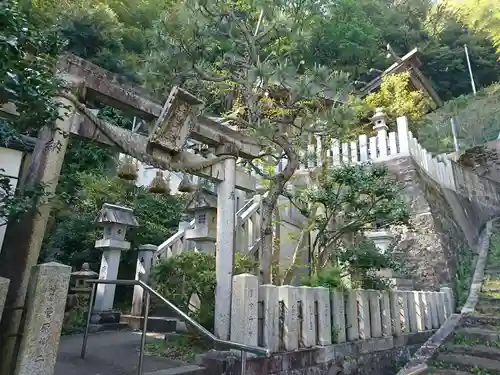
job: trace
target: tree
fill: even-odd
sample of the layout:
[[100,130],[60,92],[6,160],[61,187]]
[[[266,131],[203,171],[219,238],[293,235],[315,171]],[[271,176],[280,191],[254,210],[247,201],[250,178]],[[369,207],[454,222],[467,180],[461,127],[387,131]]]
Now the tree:
[[464,48],[464,43],[468,46],[475,83],[478,88],[485,87],[498,80],[500,76],[500,68],[494,48],[486,33],[468,28],[456,18],[456,14],[443,3],[433,6],[427,17],[426,29],[429,34],[429,41],[423,46],[422,67],[423,73],[427,75],[433,82],[436,91],[442,99],[446,101],[464,94],[471,93],[471,86]]
[[[43,33],[33,28],[23,13],[19,10],[17,0],[8,0],[0,2],[0,53],[2,57],[0,64],[0,107],[6,103],[14,104],[19,115],[5,119],[0,112],[0,143],[7,144],[14,140],[22,143],[21,134],[36,134],[43,126],[52,127],[57,116],[58,104],[53,100],[60,84],[53,75],[55,59],[63,45],[57,34],[51,32]],[[0,171],[0,216],[10,220],[17,220],[24,212],[35,207],[40,198],[44,196],[43,187],[36,185],[27,186],[23,194],[16,194],[10,183],[10,179]]]
[[[244,133],[260,138],[264,148],[262,156],[263,161],[272,160],[275,164],[282,159],[286,161],[283,170],[275,175],[271,175],[261,168],[257,159],[245,163],[263,178],[269,181],[269,193],[263,202],[262,245],[262,274],[265,282],[271,282],[272,230],[272,216],[279,197],[300,164],[299,150],[304,149],[312,133],[324,130],[323,124],[333,127],[334,100],[347,91],[347,76],[342,73],[335,73],[324,67],[307,68],[295,60],[286,47],[294,43],[299,43],[309,26],[304,18],[303,7],[296,5],[290,6],[277,1],[261,3],[251,2],[234,3],[221,1],[211,4],[202,2],[186,1],[178,12],[168,17],[168,25],[175,28],[164,31],[166,47],[156,47],[160,50],[177,50],[190,59],[191,76],[206,83],[209,92],[220,99],[217,106],[221,109],[220,114]],[[212,60],[214,55],[219,56],[216,61]]]
[[[353,262],[355,253],[360,261],[360,254],[364,254],[365,259],[370,258],[368,248],[357,239],[365,231],[374,227],[383,228],[398,224],[407,223],[409,216],[407,207],[401,196],[401,186],[390,177],[388,170],[384,167],[365,165],[349,165],[338,168],[325,170],[319,177],[316,186],[300,192],[295,199],[295,203],[302,213],[308,220],[308,224],[303,230],[301,237],[310,232],[315,231],[316,235],[311,247],[313,251],[312,273],[315,274],[329,265],[347,263],[353,267],[366,268],[380,267],[381,261],[374,257],[368,266]],[[292,266],[285,272],[284,283],[290,282],[294,272],[300,264],[301,256],[294,256]],[[303,249],[303,243],[298,242],[295,255]],[[361,245],[362,252],[355,251],[357,245]]]
[[447,4],[451,9],[455,11],[457,18],[473,29],[487,33],[492,43],[497,49],[498,53],[500,53],[500,4],[494,0],[449,0]]
[[76,174],[77,189],[72,194],[69,206],[64,200],[64,196],[59,195],[55,203],[54,222],[49,231],[50,235],[46,236],[43,253],[44,260],[55,260],[78,268],[84,262],[89,262],[94,265],[99,263],[100,252],[95,250],[94,241],[99,237],[99,231],[94,222],[103,204],[111,202],[124,205],[133,209],[140,225],[138,229],[127,232],[127,238],[135,249],[138,245],[151,243],[158,244],[162,242],[177,230],[179,220],[184,207],[181,197],[166,195],[156,195],[148,192],[146,187],[138,187],[132,182],[125,181],[113,176],[106,177],[96,173],[85,172]]
[[416,120],[420,118],[430,110],[429,103],[423,93],[417,90],[412,90],[410,86],[410,72],[404,72],[402,73],[384,76],[380,88],[377,92],[369,94],[364,100],[370,109],[382,107],[387,114],[392,118],[396,118],[404,115],[409,116],[411,120]]

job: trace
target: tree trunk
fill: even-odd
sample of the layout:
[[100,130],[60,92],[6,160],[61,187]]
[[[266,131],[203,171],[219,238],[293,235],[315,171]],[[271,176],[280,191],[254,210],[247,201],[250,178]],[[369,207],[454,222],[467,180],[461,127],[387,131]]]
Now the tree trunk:
[[279,205],[275,205],[273,221],[274,223],[272,258],[271,263],[271,275],[272,281],[274,285],[281,285],[280,261],[281,239],[281,224],[280,211]]
[[261,235],[261,255],[260,259],[261,275],[262,284],[272,284],[272,264],[273,242],[273,213],[281,191],[277,185],[271,187],[271,191],[267,197],[263,199],[262,210],[262,223],[260,235]]

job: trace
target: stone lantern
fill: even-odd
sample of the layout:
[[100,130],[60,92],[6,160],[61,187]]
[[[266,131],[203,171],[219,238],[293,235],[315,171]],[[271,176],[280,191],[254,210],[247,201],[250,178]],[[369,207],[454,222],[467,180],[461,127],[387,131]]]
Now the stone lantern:
[[378,250],[382,253],[385,254],[394,240],[394,235],[388,230],[382,229],[384,230],[375,230],[365,233],[365,237],[373,241]]
[[[138,222],[133,213],[132,209],[116,205],[105,203],[96,221],[98,225],[103,227],[103,238],[95,242],[95,248],[103,251],[99,275],[99,279],[112,280],[117,279],[121,253],[130,249],[130,243],[124,239],[128,228],[139,227]],[[118,323],[120,317],[119,313],[113,312],[113,306],[115,290],[116,285],[108,284],[99,284],[97,287],[92,323]]]
[[67,301],[66,308],[68,311],[76,307],[87,304],[89,299],[92,287],[87,281],[93,279],[97,279],[99,274],[91,270],[88,263],[84,263],[82,266],[80,271],[76,271],[71,273],[70,284]]
[[209,189],[202,187],[193,197],[189,203],[186,211],[194,216],[195,220],[194,228],[186,230],[186,240],[195,241],[197,250],[215,254],[215,244],[217,233],[217,194]]
[[97,279],[99,275],[95,272],[90,269],[89,263],[83,263],[80,271],[76,271],[71,273],[71,287],[70,291],[74,294],[81,295],[86,295],[90,293],[92,287],[87,283],[87,280]]
[[371,159],[374,160],[378,158],[382,158],[388,156],[388,142],[387,138],[388,134],[387,117],[382,108],[376,108],[375,113],[371,119],[373,125],[373,129],[376,131],[378,155],[371,155]]
[[[385,254],[394,241],[394,236],[389,230],[385,229],[377,229],[379,230],[374,230],[364,233],[365,237],[372,240],[374,244],[381,253]],[[404,278],[400,274],[395,272],[391,269],[387,268],[384,268],[377,272],[380,277],[390,280],[394,288],[401,290],[413,290],[413,284],[412,280]]]

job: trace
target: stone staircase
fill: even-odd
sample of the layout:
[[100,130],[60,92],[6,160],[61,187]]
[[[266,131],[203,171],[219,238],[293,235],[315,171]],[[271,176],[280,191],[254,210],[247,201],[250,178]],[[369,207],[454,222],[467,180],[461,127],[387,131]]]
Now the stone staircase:
[[492,239],[482,287],[474,313],[469,316],[463,318],[460,325],[440,348],[437,354],[429,363],[427,374],[454,375],[463,375],[467,374],[486,375],[500,374],[500,234],[497,227]]

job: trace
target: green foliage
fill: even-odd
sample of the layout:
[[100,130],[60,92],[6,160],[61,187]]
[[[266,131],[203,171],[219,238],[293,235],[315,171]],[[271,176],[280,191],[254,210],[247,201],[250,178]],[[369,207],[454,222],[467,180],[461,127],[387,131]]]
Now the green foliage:
[[[162,260],[155,266],[152,273],[156,284],[156,288],[162,295],[173,303],[183,311],[188,312],[193,318],[207,329],[212,330],[214,321],[215,285],[216,285],[215,270],[215,257],[209,254],[196,252],[185,252],[177,256]],[[244,257],[237,253],[235,257],[234,274],[246,273],[254,273],[257,265],[255,261]],[[194,306],[190,305],[190,299],[193,294],[197,295],[200,302],[199,306]]]
[[186,334],[167,334],[164,340],[152,342],[146,344],[146,350],[149,355],[155,355],[168,358],[174,360],[179,360],[185,362],[190,362],[196,360],[196,355],[205,353],[211,349],[207,344],[206,340],[204,341],[199,337],[188,333]]
[[452,0],[447,2],[451,8],[455,10],[458,17],[460,19],[471,28],[487,33],[493,44],[497,49],[497,51],[500,55],[500,6],[496,0]]
[[[401,270],[401,265],[393,260],[390,252],[382,253],[376,248],[373,242],[364,238],[360,238],[353,246],[343,247],[337,249],[335,264],[329,264],[301,280],[302,285],[317,287],[326,287],[332,289],[339,289],[356,288],[382,290],[390,288],[390,283],[379,276],[376,272],[382,269],[390,269],[396,271]],[[350,283],[346,283],[346,276],[350,276]]]
[[338,285],[340,278],[350,275],[358,284],[375,286],[378,281],[375,271],[385,268],[397,269],[398,265],[391,259],[390,252],[382,255],[372,243],[364,238],[364,232],[373,228],[386,228],[392,225],[408,224],[409,212],[401,193],[402,186],[390,177],[388,170],[384,167],[367,165],[349,165],[338,168],[323,169],[314,186],[298,193],[293,201],[312,225],[308,230],[316,230],[315,238],[311,246],[314,251],[312,258],[311,273],[313,278],[309,282],[329,279],[334,285]]
[[401,73],[382,77],[382,83],[379,90],[375,93],[369,94],[365,99],[366,103],[371,110],[378,107],[382,107],[387,115],[392,118],[396,118],[402,116],[408,116],[410,119],[415,120],[420,118],[430,110],[429,103],[424,94],[419,91],[410,89],[410,72]]
[[342,269],[339,266],[328,265],[310,276],[306,277],[301,280],[301,285],[315,287],[325,287],[331,289],[339,289],[337,288],[345,289],[346,287],[342,279],[343,273]]
[[351,276],[351,288],[374,289],[388,289],[388,283],[381,279],[375,272],[385,268],[398,271],[402,266],[393,260],[390,252],[382,253],[376,247],[372,241],[362,237],[352,246],[343,247],[337,251],[337,264],[339,264],[347,275]]
[[457,249],[456,254],[456,274],[454,280],[455,282],[454,287],[454,293],[457,307],[460,307],[464,305],[468,297],[474,271],[474,254],[472,250],[468,248],[461,248]]
[[15,104],[19,116],[6,123],[2,121],[2,128],[11,128],[18,132],[29,132],[40,128],[45,125],[52,126],[58,115],[57,110],[59,105],[53,100],[59,86],[53,72],[55,60],[61,50],[62,44],[57,34],[40,32],[31,25],[25,15],[20,11],[16,0],[8,0],[0,2],[0,54],[2,58],[0,65],[0,105],[9,102]]
[[476,96],[470,94],[465,96],[461,96],[451,101],[447,102],[444,106],[424,117],[418,125],[418,138],[423,146],[428,150],[434,153],[454,152],[454,145],[451,130],[450,120],[453,116],[456,123],[459,143],[462,150],[496,139],[499,135],[500,123],[499,111],[500,105],[500,84],[496,84],[477,92]]
[[[53,71],[55,58],[61,49],[62,45],[57,35],[49,32],[40,32],[31,25],[27,18],[20,10],[16,0],[8,0],[0,2],[0,54],[2,58],[0,64],[0,107],[7,103],[14,104],[19,115],[6,120],[0,117],[0,144],[7,144],[12,140],[20,140],[20,134],[35,134],[43,125],[52,127],[58,116],[58,104],[54,101],[54,97],[59,87],[59,82],[55,79]],[[45,196],[44,187],[39,185],[35,186],[27,186],[24,191],[16,192],[10,184],[10,180],[0,169],[0,217],[5,217],[10,220],[17,220],[23,213],[36,206],[40,199]]]
[[169,196],[157,196],[148,192],[146,188],[139,187],[115,177],[109,177],[85,173],[77,174],[77,189],[70,205],[65,202],[57,202],[52,224],[44,244],[43,253],[46,260],[53,259],[78,268],[84,261],[95,265],[99,263],[99,251],[94,250],[94,241],[100,237],[100,231],[95,225],[94,221],[103,204],[111,202],[124,205],[133,209],[140,225],[139,229],[127,231],[127,240],[132,243],[132,248],[149,243],[158,244],[162,242],[176,231],[183,208],[183,202],[179,197]]
[[[340,168],[327,169],[319,178],[317,187],[311,188],[300,193],[298,198],[304,203],[304,207],[320,206],[320,213],[315,216],[315,228],[318,232],[315,243],[327,248],[338,245],[338,241],[346,234],[354,234],[370,228],[374,225],[381,227],[387,227],[391,225],[407,222],[409,215],[406,205],[402,198],[401,193],[402,186],[393,179],[386,168],[382,166],[358,165],[346,165]],[[310,211],[302,210],[306,216],[310,216]]]
[[0,168],[0,218],[6,218],[0,223],[0,227],[6,225],[8,221],[15,221],[19,219],[21,215],[34,207],[36,207],[41,198],[45,197],[45,191],[42,185],[39,185],[25,189],[22,194],[17,194],[11,183],[11,179],[2,173],[6,172]]

